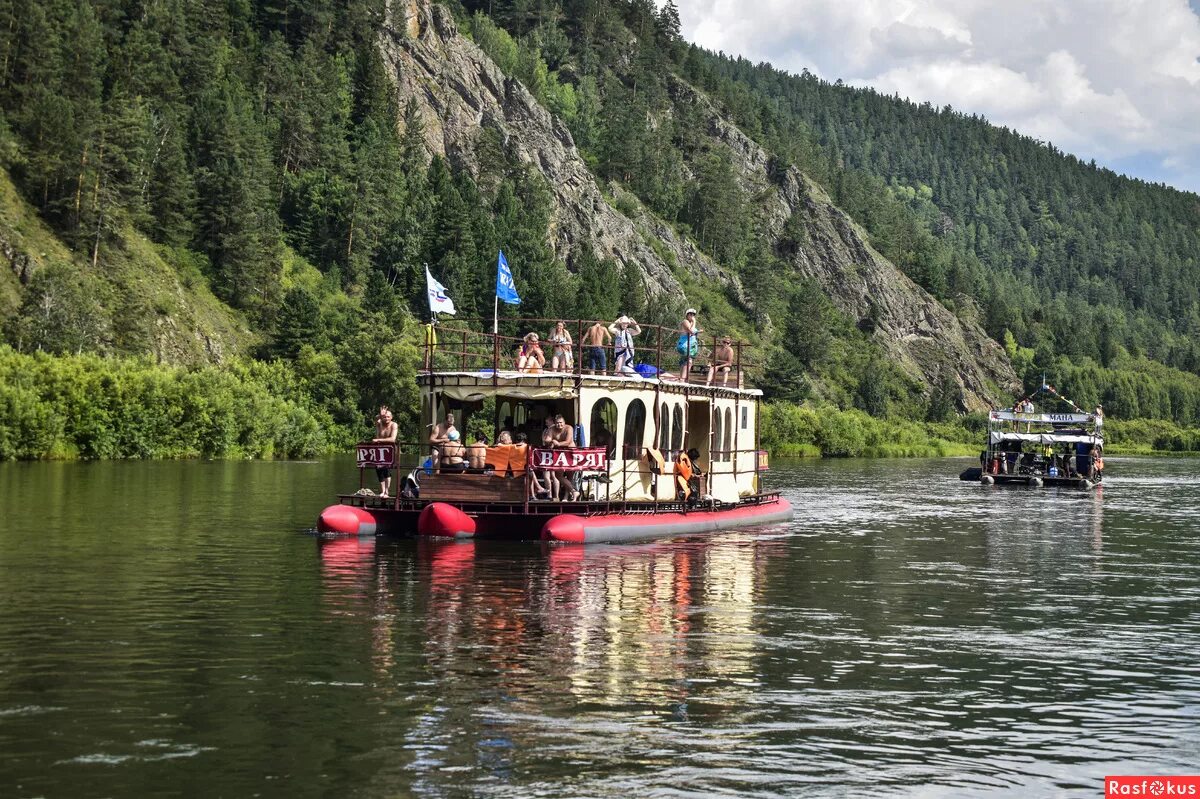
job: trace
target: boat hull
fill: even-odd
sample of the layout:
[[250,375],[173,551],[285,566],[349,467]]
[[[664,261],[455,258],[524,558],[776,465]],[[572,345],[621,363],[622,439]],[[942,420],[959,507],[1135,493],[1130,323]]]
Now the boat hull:
[[1101,482],[1082,477],[1054,477],[1043,475],[1029,475],[985,474],[978,466],[964,470],[960,475],[958,479],[968,482],[982,483],[986,485],[1009,485],[1038,488],[1043,487],[1072,488],[1084,490],[1089,490],[1098,486]]
[[647,514],[612,514],[589,516],[566,514],[555,516],[545,522],[542,531],[543,540],[562,543],[576,544],[629,542],[710,533],[741,527],[780,522],[790,520],[795,513],[787,500],[780,498],[772,502],[734,507],[729,509]]
[[493,539],[538,540],[563,543],[596,543],[629,542],[708,533],[748,526],[786,521],[793,517],[793,508],[786,499],[775,498],[768,501],[718,509],[697,509],[684,512],[641,512],[586,515],[576,514],[468,513],[449,503],[433,502],[418,511],[371,508],[341,504],[328,507],[320,515],[317,526],[318,532],[331,535],[409,535],[445,539]]

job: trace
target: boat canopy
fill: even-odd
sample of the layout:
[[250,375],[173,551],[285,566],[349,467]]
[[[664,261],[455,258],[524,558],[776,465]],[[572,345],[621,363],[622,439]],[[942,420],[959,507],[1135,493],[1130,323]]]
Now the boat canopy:
[[1089,424],[1094,422],[1096,417],[1092,414],[1086,413],[1020,413],[1009,410],[1002,411],[992,411],[989,418],[993,421],[1017,421],[1025,423],[1058,424]]
[[1026,442],[1046,445],[1065,444],[1091,444],[1103,446],[1103,437],[1098,435],[1080,434],[1034,433],[1023,433],[999,431],[992,431],[990,435],[990,443],[994,445],[1004,442]]

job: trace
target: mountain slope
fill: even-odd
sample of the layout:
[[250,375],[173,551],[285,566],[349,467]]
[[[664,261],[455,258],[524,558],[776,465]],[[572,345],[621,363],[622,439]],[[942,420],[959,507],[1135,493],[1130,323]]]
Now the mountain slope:
[[[568,127],[548,112],[521,83],[505,76],[486,54],[460,34],[448,9],[422,1],[394,6],[381,34],[381,46],[402,105],[415,100],[421,111],[427,148],[476,175],[480,172],[478,145],[483,131],[495,131],[509,154],[544,175],[555,197],[552,228],[555,253],[569,264],[584,246],[624,264],[633,263],[643,270],[651,293],[665,299],[680,294],[680,285],[669,264],[676,264],[696,279],[719,282],[750,311],[754,304],[740,292],[740,278],[685,241],[671,226],[650,220],[642,209],[640,226],[606,202],[599,183],[576,148]],[[1018,385],[1002,349],[977,326],[960,320],[871,248],[859,228],[794,167],[773,182],[768,175],[770,155],[720,116],[705,98],[678,80],[670,81],[674,102],[691,104],[700,114],[703,135],[729,152],[745,194],[756,197],[771,245],[779,245],[787,221],[799,216],[808,232],[809,242],[795,251],[788,264],[798,277],[815,278],[841,312],[854,320],[875,319],[874,339],[907,374],[929,387],[946,371],[954,376],[962,410],[981,410]]]

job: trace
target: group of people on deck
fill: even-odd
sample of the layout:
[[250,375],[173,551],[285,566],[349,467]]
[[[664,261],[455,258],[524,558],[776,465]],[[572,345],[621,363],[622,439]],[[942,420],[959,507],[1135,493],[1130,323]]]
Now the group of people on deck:
[[[612,347],[614,375],[637,376],[635,338],[643,332],[636,320],[623,315],[609,325],[596,321],[582,335],[580,343],[586,359],[579,366],[589,374],[608,374],[608,347]],[[575,367],[573,348],[575,344],[563,321],[558,321],[546,341],[551,353],[548,367],[545,347],[539,333],[531,332],[525,335],[515,351],[514,368],[522,372],[573,371]],[[700,330],[695,309],[689,308],[679,326],[676,348],[679,358],[680,379],[687,383],[700,349]],[[705,384],[712,385],[717,374],[722,374],[722,385],[726,387],[736,359],[731,337],[725,336],[719,339],[709,361]]]
[[[498,434],[496,445],[490,448],[484,435],[469,445],[464,445],[453,412],[448,412],[443,421],[434,425],[428,440],[432,450],[430,467],[435,471],[445,473],[472,471],[483,472],[493,468],[497,473],[511,473],[516,476],[524,473],[529,438],[525,432],[505,429]],[[546,470],[530,470],[529,501],[575,501],[581,498],[581,472]],[[676,499],[694,505],[701,493],[700,479],[703,474],[698,464],[699,450],[693,448],[677,453],[674,464]],[[573,426],[568,424],[561,413],[546,416],[541,437],[541,447],[545,449],[574,448],[578,446]],[[397,442],[398,427],[388,406],[381,406],[375,421],[375,436],[372,443],[393,443]],[[380,483],[380,498],[388,498],[391,485],[391,468],[377,467],[376,473]],[[606,446],[607,432],[600,428],[595,445]]]

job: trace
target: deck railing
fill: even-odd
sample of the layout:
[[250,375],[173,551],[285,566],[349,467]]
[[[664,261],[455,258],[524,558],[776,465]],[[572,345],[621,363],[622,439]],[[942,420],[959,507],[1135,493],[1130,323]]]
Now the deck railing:
[[[493,472],[476,468],[442,468],[442,454],[446,445],[423,442],[380,442],[366,441],[356,445],[356,461],[359,471],[359,494],[368,488],[368,473],[378,467],[391,469],[391,493],[386,499],[387,505],[397,510],[412,500],[401,496],[406,477],[414,470],[420,470],[425,475],[467,475],[504,477],[508,470]],[[646,458],[615,460],[621,466],[619,474],[612,469],[614,449],[609,449],[608,470],[579,470],[597,476],[603,474],[606,478],[598,480],[593,475],[590,498],[577,500],[610,511],[616,506],[624,508],[632,502],[625,497],[625,489],[634,481],[664,479],[672,484],[671,497],[675,496],[674,457],[667,458],[663,472],[656,472]],[[753,474],[758,478],[767,470],[764,451],[755,449],[731,449],[712,452],[704,471],[706,492],[712,492],[711,476]],[[534,469],[526,468],[521,475],[509,478],[520,481],[521,504],[528,510]],[[653,499],[632,500],[637,507],[659,509],[660,505],[671,505],[678,501],[659,499],[657,487],[653,490]],[[459,444],[454,447],[464,461],[469,461],[471,444]],[[754,454],[754,464],[749,468],[739,468],[741,455]],[[482,495],[471,500],[481,504],[505,501]],[[613,486],[618,479],[620,484],[614,497]],[[419,501],[441,498],[426,495]],[[640,452],[644,454],[648,448],[642,447]],[[552,501],[538,504],[557,504]],[[759,492],[761,487],[756,479]]]
[[[494,375],[502,371],[517,371],[518,352],[529,332],[537,333],[546,364],[538,369],[525,368],[526,373],[585,375],[594,373],[615,374],[614,348],[611,343],[604,345],[606,368],[601,370],[588,369],[590,347],[580,343],[588,329],[599,320],[568,320],[531,318],[505,321],[506,327],[520,326],[521,335],[493,334],[486,329],[491,325],[491,319],[457,318],[426,327],[423,366],[424,372],[482,372]],[[717,348],[724,335],[716,335],[703,331],[696,335],[697,353],[692,359],[692,371],[686,375],[681,374],[682,359],[677,350],[680,331],[657,325],[645,324],[634,338],[635,364],[653,366],[655,375],[669,375],[683,382],[704,383]],[[757,362],[753,345],[740,340],[730,340],[733,357],[727,379],[722,372],[714,370],[712,383],[733,388],[744,388],[751,384],[750,376],[761,374],[762,364]],[[550,338],[558,321],[565,321],[564,329],[571,337],[569,366],[552,367],[555,347]]]

